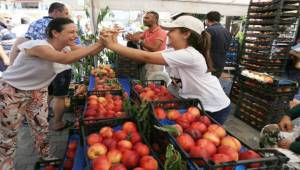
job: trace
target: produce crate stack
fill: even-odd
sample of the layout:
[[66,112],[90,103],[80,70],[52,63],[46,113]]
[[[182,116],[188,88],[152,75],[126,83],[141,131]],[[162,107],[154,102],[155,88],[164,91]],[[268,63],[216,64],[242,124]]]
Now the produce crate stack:
[[281,75],[284,71],[289,56],[288,52],[295,41],[299,23],[300,15],[300,4],[299,0],[276,0],[265,2],[257,0],[251,0],[248,11],[245,33],[245,39],[242,50],[242,54],[239,58],[239,64],[244,67],[251,70],[268,73],[276,75]]
[[120,77],[129,77],[135,79],[141,79],[142,77],[142,69],[143,63],[138,62],[127,58],[126,57],[122,57],[118,55],[117,54],[116,61],[116,72],[119,78]]
[[277,123],[281,117],[289,108],[289,102],[294,96],[298,90],[298,83],[294,81],[288,80],[278,79],[265,73],[261,73],[253,71],[247,70],[243,70],[237,81],[240,89],[239,93],[235,112],[235,116],[243,120],[247,123],[251,125],[255,128],[259,130],[267,124],[273,123]]

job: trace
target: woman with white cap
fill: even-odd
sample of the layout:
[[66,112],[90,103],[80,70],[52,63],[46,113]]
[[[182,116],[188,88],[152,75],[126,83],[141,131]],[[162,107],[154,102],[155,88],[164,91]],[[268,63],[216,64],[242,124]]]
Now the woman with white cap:
[[168,30],[169,45],[173,48],[160,52],[148,52],[125,47],[117,43],[116,39],[117,33],[111,30],[109,31],[103,31],[102,38],[106,47],[120,54],[134,60],[139,60],[146,63],[164,65],[172,80],[172,84],[178,91],[178,96],[185,98],[198,98],[202,103],[206,111],[217,121],[222,124],[224,123],[230,111],[230,100],[226,95],[222,88],[218,79],[211,74],[212,68],[212,64],[209,53],[209,49],[210,41],[205,32],[203,32],[204,28],[203,23],[195,17],[189,16],[181,16],[172,22],[167,24],[161,24],[162,28]]

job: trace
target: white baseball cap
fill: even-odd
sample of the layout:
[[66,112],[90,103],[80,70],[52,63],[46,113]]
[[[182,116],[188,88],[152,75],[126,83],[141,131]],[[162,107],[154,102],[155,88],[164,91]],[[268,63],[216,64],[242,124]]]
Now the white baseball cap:
[[177,28],[182,27],[187,28],[201,35],[202,31],[204,30],[204,26],[203,22],[196,18],[192,16],[184,15],[186,16],[181,16],[179,17],[175,20],[169,23],[162,23],[161,26],[163,29],[168,30],[172,28]]

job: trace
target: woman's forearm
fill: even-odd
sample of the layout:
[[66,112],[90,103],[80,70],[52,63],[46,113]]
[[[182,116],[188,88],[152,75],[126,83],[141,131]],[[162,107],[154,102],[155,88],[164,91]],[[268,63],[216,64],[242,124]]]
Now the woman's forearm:
[[141,61],[147,63],[153,64],[157,64],[164,65],[165,63],[165,62],[161,54],[162,53],[154,52],[149,52],[136,49],[125,47],[119,44],[115,43],[111,45],[108,48],[116,52],[122,56],[125,56],[131,59]]

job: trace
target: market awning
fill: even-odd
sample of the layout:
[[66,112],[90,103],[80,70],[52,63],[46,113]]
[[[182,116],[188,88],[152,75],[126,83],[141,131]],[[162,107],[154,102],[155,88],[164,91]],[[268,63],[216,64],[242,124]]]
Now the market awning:
[[210,11],[214,10],[219,11],[222,15],[231,16],[243,16],[247,14],[249,4],[250,0],[121,0],[123,1],[117,0],[92,0],[94,4],[94,8],[95,10],[103,8],[107,6],[111,9],[120,10],[148,10],[165,11],[174,13],[177,12],[183,12],[194,13],[205,14]]

